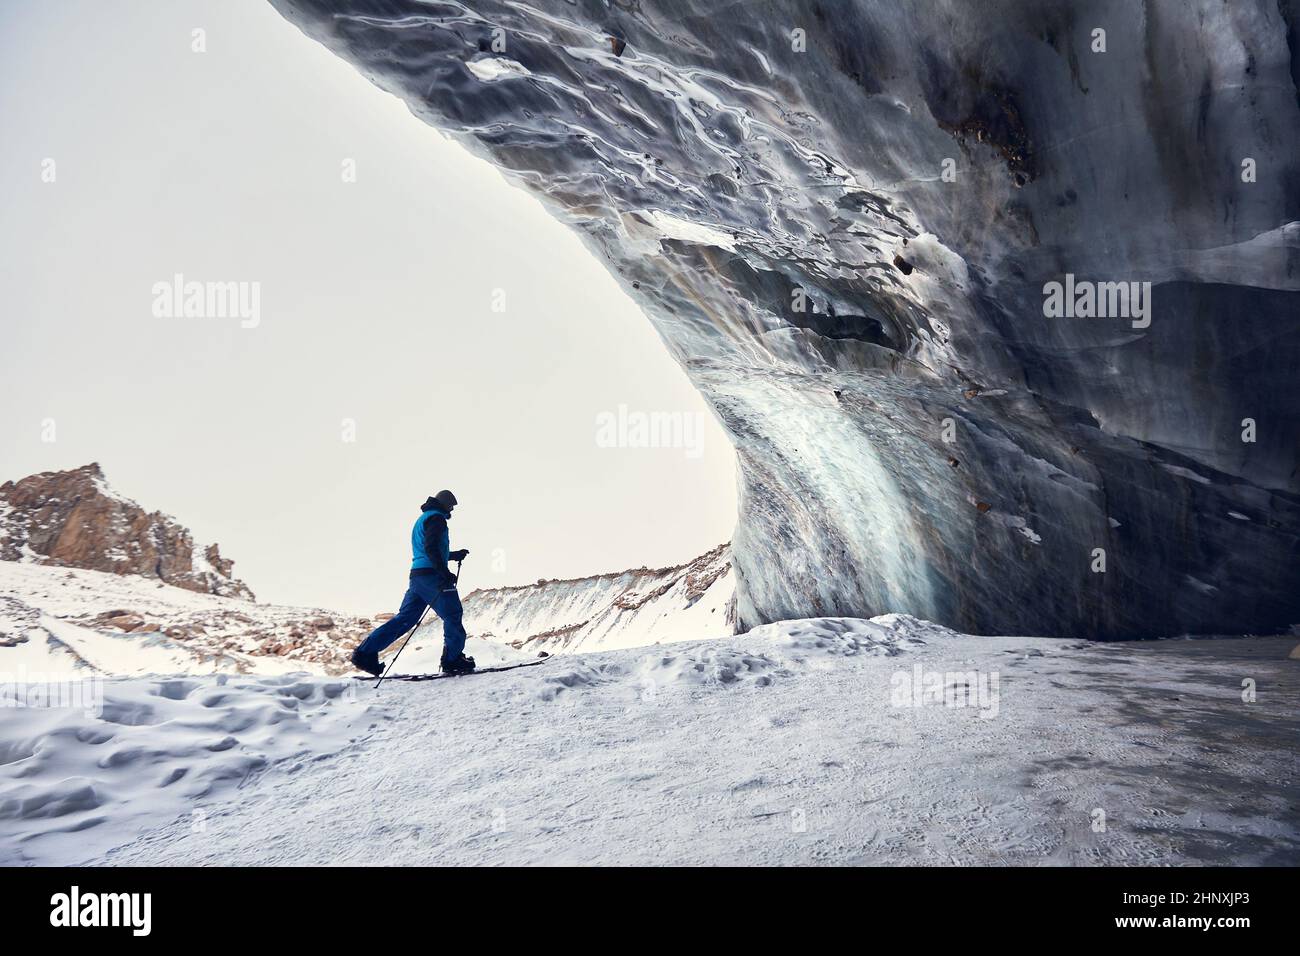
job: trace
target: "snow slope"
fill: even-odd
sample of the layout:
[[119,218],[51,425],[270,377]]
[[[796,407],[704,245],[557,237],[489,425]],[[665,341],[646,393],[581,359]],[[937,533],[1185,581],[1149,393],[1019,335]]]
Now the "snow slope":
[[24,671],[94,672],[113,675],[188,674],[227,672],[278,674],[300,671],[317,673],[344,668],[350,651],[372,623],[319,609],[260,604],[245,599],[193,591],[136,575],[0,561],[0,673]]
[[[1300,727],[1300,663],[1286,659],[1295,639],[1178,640],[1112,645],[1017,637],[971,637],[901,615],[864,619],[794,620],[713,641],[553,657],[535,668],[428,683],[387,683],[245,678],[107,682],[105,717],[73,711],[0,710],[0,842],[9,862],[118,864],[786,864],[1299,863],[1300,786],[1294,742]],[[1241,699],[1246,676],[1257,682],[1257,700]]]
[[470,634],[532,651],[555,652],[622,648],[722,636],[734,632],[734,582],[728,545],[722,545],[683,565],[655,570],[643,568],[570,580],[543,581],[527,586],[477,590],[464,597],[465,623]]
[[108,680],[93,677],[81,682],[83,693],[74,707],[29,706],[44,689],[0,682],[0,865],[89,858],[171,820],[182,819],[196,832],[204,832],[207,802],[219,793],[237,792],[274,767],[277,774],[292,775],[317,753],[337,751],[373,726],[372,707],[359,702],[355,683],[347,679],[245,678],[222,675],[206,679]]

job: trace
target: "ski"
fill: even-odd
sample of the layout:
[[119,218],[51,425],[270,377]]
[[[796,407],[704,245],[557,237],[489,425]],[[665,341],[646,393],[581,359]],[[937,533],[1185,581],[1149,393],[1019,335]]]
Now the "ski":
[[[500,672],[516,669],[541,665],[551,660],[553,656],[536,660],[513,664],[479,668],[465,674],[444,674],[444,673],[385,676],[383,682],[396,681],[421,682],[426,681],[467,676],[472,676],[476,674]],[[376,677],[369,675],[353,675],[353,679],[375,681]]]

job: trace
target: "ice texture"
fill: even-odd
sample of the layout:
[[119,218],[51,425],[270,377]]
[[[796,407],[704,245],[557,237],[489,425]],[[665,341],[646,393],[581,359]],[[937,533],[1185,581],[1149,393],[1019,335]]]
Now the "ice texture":
[[[728,3],[680,0],[630,5],[558,0],[271,0],[286,18],[547,203],[620,278],[721,420],[738,452],[741,496],[734,550],[739,628],[797,617],[908,613],[968,632],[1120,637],[1186,632],[1272,630],[1300,621],[1298,506],[1300,315],[1300,15],[1287,0],[1102,0],[1084,5],[988,0]],[[1151,282],[1150,326],[1117,318],[1046,318],[1043,287],[1070,275],[1087,282]]]

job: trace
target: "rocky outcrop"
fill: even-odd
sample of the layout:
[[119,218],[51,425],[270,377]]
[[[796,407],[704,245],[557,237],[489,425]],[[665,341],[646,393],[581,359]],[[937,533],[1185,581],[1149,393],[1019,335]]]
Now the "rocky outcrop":
[[0,560],[29,562],[151,577],[193,591],[253,600],[253,594],[244,583],[233,577],[233,561],[221,557],[217,544],[197,545],[190,532],[165,513],[147,512],[136,503],[115,493],[108,485],[97,462],[73,470],[41,473],[0,485]]
[[750,7],[707,0],[612,4],[598,0],[482,0],[471,5],[415,0],[272,0],[287,18],[548,203],[620,277],[726,427],[739,457],[742,502],[733,549],[741,626],[794,617],[905,612],[965,631],[1109,637],[1276,629],[1300,620],[1300,392],[1292,382],[1300,357],[1300,54],[1296,5],[1275,0],[1102,0],[1088,4],[901,0],[775,1]]
[[734,582],[729,545],[721,545],[683,565],[655,569],[643,568],[566,580],[542,580],[532,585],[475,590],[464,597],[465,625],[471,636],[510,644],[516,648],[552,652],[609,649],[724,636],[734,630]]

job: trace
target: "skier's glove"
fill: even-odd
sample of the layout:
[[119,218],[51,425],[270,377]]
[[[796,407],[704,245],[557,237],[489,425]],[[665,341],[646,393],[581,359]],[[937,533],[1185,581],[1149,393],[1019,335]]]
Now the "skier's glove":
[[459,549],[449,553],[449,560],[460,562],[464,560],[469,554],[469,549]]

